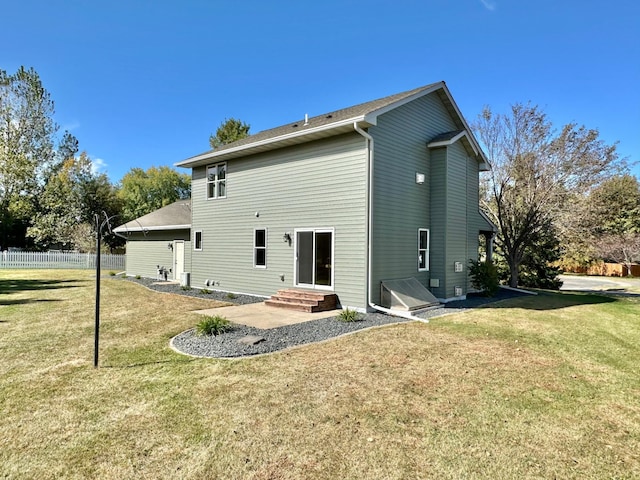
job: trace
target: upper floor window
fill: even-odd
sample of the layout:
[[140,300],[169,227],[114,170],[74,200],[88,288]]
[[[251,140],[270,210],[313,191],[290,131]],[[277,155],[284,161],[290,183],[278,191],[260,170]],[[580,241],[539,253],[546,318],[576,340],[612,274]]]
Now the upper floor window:
[[222,198],[226,198],[226,174],[227,166],[225,162],[213,165],[207,166],[206,170],[207,184],[207,199]]

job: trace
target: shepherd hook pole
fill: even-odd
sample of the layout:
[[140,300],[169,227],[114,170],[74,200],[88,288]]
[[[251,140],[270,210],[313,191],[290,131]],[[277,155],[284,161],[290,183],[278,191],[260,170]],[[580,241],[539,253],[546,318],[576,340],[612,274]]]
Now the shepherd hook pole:
[[100,248],[101,232],[102,226],[99,222],[99,218],[96,214],[96,226],[97,230],[96,235],[96,289],[95,312],[95,330],[94,353],[94,368],[98,368],[99,352],[99,336],[100,318],[99,320],[100,312],[100,275],[101,271],[100,256]]

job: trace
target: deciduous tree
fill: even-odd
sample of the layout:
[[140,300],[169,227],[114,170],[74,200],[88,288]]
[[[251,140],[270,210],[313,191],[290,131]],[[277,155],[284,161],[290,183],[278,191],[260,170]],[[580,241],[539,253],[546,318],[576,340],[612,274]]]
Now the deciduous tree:
[[54,147],[55,137],[58,127],[53,119],[54,104],[49,93],[43,86],[39,76],[33,68],[27,70],[21,66],[13,76],[0,69],[0,244],[6,247],[8,240],[16,241],[16,228],[20,229],[34,213],[34,201],[42,187],[44,182],[44,174],[50,167],[55,157]]
[[598,131],[571,123],[556,132],[546,115],[539,107],[528,104],[514,104],[508,114],[494,114],[488,106],[483,110],[474,126],[477,133],[484,145],[493,168],[484,178],[482,206],[499,229],[496,246],[509,265],[509,285],[516,287],[518,283],[521,265],[549,224],[558,227],[557,220],[575,192],[586,192],[616,171],[621,165],[616,152],[616,145],[606,145],[599,137]]
[[119,196],[122,202],[122,222],[129,221],[163,207],[180,199],[189,198],[190,194],[190,177],[166,166],[151,167],[146,171],[140,168],[132,168],[120,181]]
[[[77,157],[71,156],[62,162],[48,180],[38,200],[38,207],[27,233],[37,247],[43,249],[54,247],[68,249],[85,250],[85,242],[80,239],[84,236],[80,232],[92,231],[94,222],[94,214],[104,212],[111,216],[120,213],[120,203],[115,190],[105,174],[94,173],[91,160],[84,151]],[[114,238],[111,243],[119,243]]]
[[586,218],[584,235],[592,239],[598,256],[603,260],[624,264],[627,268],[627,272],[631,276],[631,265],[635,262],[640,260],[640,184],[636,178],[628,174],[614,177],[604,182],[589,195],[586,203],[589,209],[589,214]]
[[632,265],[640,260],[640,233],[630,232],[631,231],[614,234],[606,234],[596,239],[596,246],[598,253],[603,260],[611,262],[624,264],[627,268],[627,275],[632,276]]

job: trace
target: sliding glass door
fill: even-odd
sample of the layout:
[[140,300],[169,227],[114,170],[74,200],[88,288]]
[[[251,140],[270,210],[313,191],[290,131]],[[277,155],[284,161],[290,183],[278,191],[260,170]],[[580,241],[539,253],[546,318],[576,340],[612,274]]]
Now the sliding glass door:
[[333,288],[333,229],[306,229],[304,230],[296,230],[296,264],[295,268],[296,276],[296,285],[302,287],[308,288],[329,289]]

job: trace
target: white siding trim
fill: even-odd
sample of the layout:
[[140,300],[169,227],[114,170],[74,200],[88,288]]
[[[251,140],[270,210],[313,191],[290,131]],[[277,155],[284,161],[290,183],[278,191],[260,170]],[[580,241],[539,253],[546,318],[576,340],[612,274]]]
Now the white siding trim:
[[[254,228],[253,233],[253,267],[259,269],[266,269],[267,267],[268,235],[268,230],[265,226],[261,228]],[[264,247],[260,247],[256,246],[256,231],[264,231],[265,238],[265,242]],[[256,261],[257,259],[257,253],[258,249],[263,249],[265,253],[265,265],[258,265]]]
[[[274,137],[240,146],[227,149],[220,151],[214,151],[196,156],[175,164],[176,166],[193,168],[201,165],[201,162],[208,160],[214,161],[218,157],[222,158],[245,150],[250,151],[262,146],[283,142],[287,140],[320,132],[335,129],[346,126],[350,126],[355,122],[364,121],[364,114],[356,117],[351,118],[337,122],[308,129],[300,130],[287,134]],[[247,152],[247,155],[251,153]]]
[[[203,244],[202,246],[203,240],[203,234],[202,230],[198,230],[194,231],[194,237],[193,246],[194,251],[202,251],[203,249]],[[197,244],[198,246],[197,235],[200,234],[200,246],[198,249]]]
[[121,227],[115,228],[113,231],[117,233],[138,232],[159,231],[173,230],[190,229],[192,225],[188,224],[183,224],[181,225],[164,225],[160,226],[138,227],[125,228]]
[[[298,287],[334,291],[335,289],[335,228],[333,227],[311,228],[294,228],[294,264],[293,266],[294,270],[293,274],[294,282],[294,286]],[[315,263],[315,233],[331,233],[332,236],[331,241],[331,286],[317,285],[314,280],[314,284],[301,284],[298,282],[297,267],[298,263],[297,252],[297,232],[312,232],[314,241],[314,265]],[[313,271],[315,278],[315,264]]]
[[[429,263],[430,239],[430,230],[426,228],[419,228],[418,231],[417,245],[418,249],[418,271],[422,272],[425,271],[429,271],[429,267],[430,267]],[[420,242],[421,238],[420,239],[422,231],[427,233],[427,243],[426,248],[421,248]],[[420,256],[422,251],[425,258],[425,268],[420,267]]]

